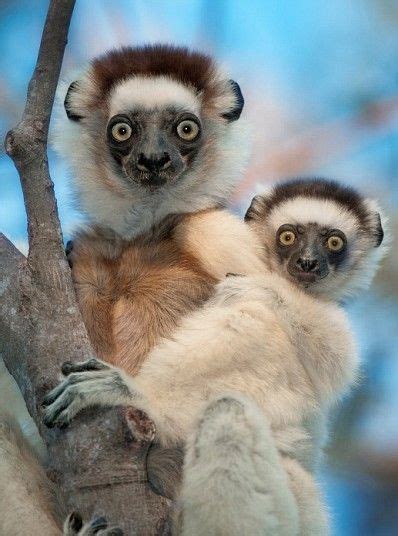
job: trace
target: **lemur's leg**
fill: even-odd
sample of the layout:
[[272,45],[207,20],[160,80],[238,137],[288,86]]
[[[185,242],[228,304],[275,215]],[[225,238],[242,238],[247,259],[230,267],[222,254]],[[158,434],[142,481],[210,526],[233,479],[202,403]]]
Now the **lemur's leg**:
[[65,519],[63,530],[63,536],[92,536],[96,535],[101,536],[123,536],[123,531],[118,527],[108,527],[108,523],[104,517],[98,517],[85,524],[84,524],[81,516],[78,512],[73,512]]
[[[279,325],[273,312],[260,308],[256,302],[244,301],[226,306],[208,306],[186,317],[172,339],[166,339],[152,350],[138,374],[133,377],[114,366],[104,363],[102,370],[93,370],[93,360],[80,364],[68,364],[68,377],[44,398],[45,422],[50,426],[66,426],[80,410],[90,406],[130,405],[145,412],[155,424],[159,442],[168,447],[185,442],[199,413],[208,400],[228,390],[237,390],[251,395],[254,377],[268,374],[266,352],[271,352],[273,357],[291,352],[290,342]],[[307,400],[300,399],[297,404],[295,398],[301,394],[296,390],[288,400],[284,398],[282,402],[291,406],[287,409],[295,412],[297,407],[302,409]],[[280,387],[279,380],[268,386],[270,397],[279,395]]]
[[288,477],[282,465],[269,427],[263,415],[254,403],[242,396],[233,394],[219,397],[207,406],[198,424],[196,431],[188,441],[180,501],[180,510],[176,524],[178,534],[185,536],[213,536],[224,534],[231,536],[252,535],[294,536],[299,534],[299,517],[296,503],[290,487]]
[[297,460],[288,457],[282,456],[282,463],[289,477],[291,489],[295,497],[299,513],[300,523],[300,536],[327,536],[330,532],[329,515],[319,487],[315,481],[313,475],[303,468]]
[[0,535],[27,536],[35,535],[50,536],[61,536],[61,530],[55,520],[57,510],[54,489],[37,457],[23,436],[18,424],[11,416],[0,415]]

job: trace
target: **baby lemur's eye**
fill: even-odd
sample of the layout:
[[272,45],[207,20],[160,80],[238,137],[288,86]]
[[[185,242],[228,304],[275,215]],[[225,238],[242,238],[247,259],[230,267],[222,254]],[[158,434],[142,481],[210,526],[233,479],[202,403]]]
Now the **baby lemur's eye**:
[[296,240],[296,236],[294,232],[290,230],[285,230],[280,233],[279,238],[280,243],[285,246],[289,246],[293,244]]
[[344,248],[345,244],[344,240],[339,236],[335,235],[337,236],[330,236],[327,241],[327,246],[330,251],[335,252],[341,251]]
[[113,125],[111,130],[111,134],[114,140],[118,142],[121,142],[126,141],[130,138],[132,134],[132,130],[131,126],[127,123],[123,122],[120,122]]
[[195,121],[191,120],[183,120],[177,125],[176,130],[179,137],[185,141],[192,141],[198,137],[200,130],[199,125]]

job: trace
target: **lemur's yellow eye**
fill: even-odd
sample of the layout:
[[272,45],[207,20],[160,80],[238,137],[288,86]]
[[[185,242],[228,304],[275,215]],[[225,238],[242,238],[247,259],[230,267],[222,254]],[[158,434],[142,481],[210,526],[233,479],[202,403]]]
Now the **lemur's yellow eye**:
[[196,122],[191,120],[183,120],[178,124],[176,128],[178,136],[182,139],[186,141],[192,141],[198,136],[200,128]]
[[113,137],[115,141],[120,142],[126,141],[130,138],[132,133],[132,129],[130,125],[129,124],[124,122],[119,122],[121,123],[117,123],[112,127],[111,131],[112,137]]
[[289,246],[293,244],[295,241],[296,237],[294,232],[289,230],[287,230],[282,232],[279,236],[279,240],[281,244],[285,246]]
[[327,245],[328,249],[334,252],[337,252],[343,249],[344,245],[344,242],[342,238],[336,235],[337,236],[330,236],[327,241]]

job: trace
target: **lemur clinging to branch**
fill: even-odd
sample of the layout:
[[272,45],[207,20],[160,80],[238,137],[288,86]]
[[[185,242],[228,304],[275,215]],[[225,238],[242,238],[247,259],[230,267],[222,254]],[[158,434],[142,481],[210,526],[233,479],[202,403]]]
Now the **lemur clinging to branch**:
[[[223,209],[246,165],[248,137],[240,116],[243,106],[243,98],[238,85],[222,72],[210,57],[182,48],[156,45],[145,47],[120,49],[95,59],[81,76],[64,90],[64,106],[56,119],[54,138],[56,148],[70,163],[78,203],[87,217],[88,227],[73,238],[74,246],[69,256],[79,304],[91,341],[98,356],[135,374],[151,349],[162,337],[171,335],[182,317],[205,302],[212,293],[215,283],[228,272],[251,273],[262,265],[258,257],[260,249],[253,241],[246,226]],[[164,482],[177,471],[175,463],[160,477],[156,461],[157,448],[151,448],[148,462],[148,471],[165,494],[171,494],[174,482]],[[171,458],[168,453],[160,452],[161,466]]]
[[[258,534],[265,528],[273,534],[327,534],[327,516],[312,476],[319,454],[329,409],[355,380],[358,364],[356,348],[347,319],[338,301],[367,287],[383,254],[383,230],[377,206],[354,191],[332,182],[303,180],[277,186],[267,195],[255,197],[246,215],[246,220],[253,233],[263,244],[264,259],[269,267],[254,275],[229,277],[217,285],[215,295],[200,309],[185,316],[172,338],[165,339],[153,349],[134,378],[119,368],[98,360],[64,364],[63,371],[66,377],[45,399],[45,422],[50,426],[65,426],[84,408],[95,405],[132,405],[145,411],[155,423],[161,444],[171,446],[187,442],[189,446],[181,495],[182,507],[180,531],[184,534]],[[258,405],[259,411],[244,399],[223,397],[217,407],[214,427],[214,410],[209,409],[198,425],[199,416],[209,401],[231,391],[246,395]],[[264,477],[263,488],[249,480],[256,458]],[[245,434],[240,434],[241,448],[235,436],[240,421],[250,432],[245,443]],[[244,454],[239,472],[231,463],[239,449]],[[257,433],[252,426],[260,426],[261,416],[268,433]],[[220,408],[228,416],[223,431],[223,418],[216,419]],[[283,482],[288,474],[289,485]]]
[[[183,316],[201,305],[211,296],[215,284],[228,272],[251,273],[262,266],[258,257],[260,248],[251,237],[247,227],[224,209],[245,165],[247,157],[248,135],[240,117],[243,106],[243,98],[238,84],[227,77],[210,57],[186,49],[160,45],[116,50],[94,60],[83,74],[68,87],[62,112],[55,124],[55,146],[71,165],[77,198],[90,226],[75,236],[69,257],[79,305],[92,343],[97,356],[133,374],[137,373],[149,352],[162,337],[170,336]],[[148,462],[150,481],[165,494],[170,495],[176,469],[173,462],[169,472],[163,463],[168,457],[160,452],[164,473],[159,473],[156,448],[151,448]]]

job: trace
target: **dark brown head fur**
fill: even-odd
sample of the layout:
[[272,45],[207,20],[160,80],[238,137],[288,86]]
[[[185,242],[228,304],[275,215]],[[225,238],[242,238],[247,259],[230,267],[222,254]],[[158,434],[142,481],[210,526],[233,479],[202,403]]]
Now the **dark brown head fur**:
[[[261,215],[267,214],[278,205],[296,197],[302,197],[315,198],[333,201],[343,206],[355,215],[364,229],[370,229],[374,222],[369,219],[369,211],[364,202],[364,198],[354,189],[348,186],[343,185],[336,181],[316,178],[311,179],[301,178],[277,184],[269,195],[255,198],[249,208],[245,216],[245,221],[250,221]],[[380,234],[377,238],[380,244],[383,238],[383,231],[380,223],[380,227],[376,232]]]
[[[91,62],[90,77],[93,83],[90,92],[89,98],[86,104],[90,110],[106,105],[108,95],[116,84],[131,77],[137,76],[152,77],[166,76],[193,89],[202,99],[202,108],[204,112],[213,105],[217,108],[216,102],[218,98],[228,93],[232,99],[232,104],[227,105],[227,109],[221,111],[220,115],[229,122],[237,120],[242,112],[244,101],[239,85],[235,81],[222,79],[219,74],[217,66],[213,59],[208,55],[190,50],[184,47],[157,44],[138,47],[124,47],[110,51],[96,58]],[[84,117],[77,109],[73,102],[72,94],[77,91],[87,92],[76,80],[70,86],[65,101],[65,109],[70,120],[78,121]]]
[[191,51],[186,48],[175,47],[168,45],[149,45],[135,48],[125,47],[111,51],[97,58],[92,62],[93,70],[102,98],[106,96],[115,84],[122,80],[134,75],[149,76],[168,76],[185,85],[193,86],[198,92],[209,89],[209,82],[214,72],[215,66],[211,57],[201,53]]

